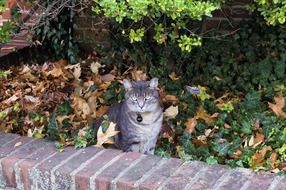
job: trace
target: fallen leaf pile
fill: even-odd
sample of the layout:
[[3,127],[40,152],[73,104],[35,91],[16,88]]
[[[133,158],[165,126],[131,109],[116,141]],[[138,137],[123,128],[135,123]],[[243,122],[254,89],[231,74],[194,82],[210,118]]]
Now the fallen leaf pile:
[[[85,147],[89,145],[100,147],[114,143],[113,139],[119,132],[116,128],[116,124],[111,122],[106,126],[100,126],[97,131],[93,131],[94,123],[103,116],[112,104],[122,100],[124,92],[122,86],[123,79],[128,78],[134,80],[148,80],[147,68],[131,66],[124,71],[119,71],[116,66],[108,67],[102,64],[95,58],[89,58],[73,66],[64,60],[53,62],[47,62],[42,65],[32,65],[12,66],[6,71],[1,71],[0,76],[0,131],[10,132],[41,139],[45,137],[59,141],[58,148],[62,151],[64,146]],[[186,88],[179,91],[167,91],[164,84],[160,83],[159,90],[164,116],[163,129],[158,143],[157,154],[164,156],[175,156],[189,160],[203,157],[207,152],[213,155],[204,158],[216,164],[220,158],[235,162],[235,166],[247,166],[256,169],[266,169],[276,172],[286,169],[286,146],[270,146],[276,142],[271,135],[276,131],[286,135],[286,129],[274,130],[265,132],[263,125],[259,118],[252,120],[231,122],[222,118],[232,118],[236,116],[235,104],[243,101],[242,97],[233,96],[228,92],[219,97],[209,95],[206,87],[185,86]],[[274,102],[265,102],[266,108],[265,115],[274,115],[282,120],[286,120],[285,103],[285,98],[281,95],[274,97]],[[174,72],[169,75],[169,80],[176,82],[182,78]],[[286,136],[274,138],[285,140]],[[218,163],[225,163],[228,161],[221,161]],[[212,104],[208,108],[207,103]],[[18,142],[15,146],[21,146]],[[230,136],[236,140],[229,138]]]

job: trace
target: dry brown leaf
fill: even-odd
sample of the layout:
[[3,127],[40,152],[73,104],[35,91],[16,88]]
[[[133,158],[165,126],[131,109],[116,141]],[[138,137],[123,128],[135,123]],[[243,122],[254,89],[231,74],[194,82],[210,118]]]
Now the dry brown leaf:
[[199,136],[197,137],[199,138],[196,138],[192,139],[192,143],[197,147],[203,146],[207,145],[206,137],[205,139]]
[[131,71],[131,75],[133,80],[137,81],[142,80],[147,80],[147,76],[146,72],[142,70],[137,70],[135,69]]
[[85,119],[92,113],[88,103],[87,104],[86,100],[79,96],[73,95],[71,97],[73,101],[74,102],[70,105],[74,108],[76,115],[80,116],[84,119]]
[[282,110],[285,105],[285,101],[284,97],[280,95],[281,96],[274,97],[275,104],[268,102],[269,108],[276,114],[274,115],[281,116],[286,119],[286,113]]
[[271,166],[272,168],[276,168],[276,163],[278,156],[277,152],[273,151],[270,156]]
[[173,104],[177,104],[178,102],[178,97],[173,95],[167,95],[163,97],[163,102],[172,102]]
[[229,155],[231,159],[232,158],[236,159],[240,158],[240,157],[243,153],[241,149],[237,149],[232,155]]
[[20,98],[18,97],[14,94],[14,95],[7,99],[2,102],[4,104],[9,104],[14,102]]
[[65,75],[62,67],[57,64],[55,64],[52,70],[47,72],[47,74],[46,72],[47,76],[52,75],[54,77],[62,77],[66,80],[68,80],[68,79]]
[[252,157],[252,161],[253,161],[251,165],[252,168],[254,168],[265,161],[265,156],[267,152],[267,151],[272,150],[272,148],[268,146],[265,147],[261,150],[256,152]]
[[170,79],[175,80],[177,80],[181,78],[179,75],[179,78],[175,72],[171,72],[173,73],[169,74]]
[[179,111],[178,110],[178,106],[171,106],[165,110],[164,115],[170,119],[172,119],[176,117],[178,115]]
[[224,125],[224,128],[229,129],[232,127],[228,124],[226,122]]
[[111,121],[108,127],[108,128],[105,133],[103,132],[102,127],[101,125],[99,128],[97,134],[97,144],[94,146],[98,147],[102,147],[103,144],[114,144],[114,143],[111,139],[111,137],[113,137],[119,133],[119,131],[116,131],[115,128],[116,124],[112,122]]
[[101,117],[108,111],[109,107],[110,106],[103,105],[101,106],[100,106],[98,110],[96,112],[96,117],[99,118]]
[[17,147],[22,145],[23,144],[20,140],[19,142],[15,143],[14,147]]
[[255,142],[255,139],[253,134],[248,142],[248,146],[250,147],[254,146]]
[[264,134],[259,132],[258,131],[255,135],[254,142],[255,140],[255,145],[252,147],[255,148],[256,147],[260,144],[264,142],[265,138]]
[[81,80],[79,79],[81,75],[81,68],[80,63],[77,64],[73,65],[69,65],[64,67],[65,69],[69,69],[73,70],[73,75],[76,80]]
[[96,75],[98,74],[99,70],[99,69],[103,67],[99,62],[92,62],[90,66],[91,71]]
[[195,118],[191,118],[189,119],[188,119],[186,123],[184,125],[186,126],[185,131],[185,132],[190,134],[191,133],[194,131],[197,124],[197,120]]
[[214,116],[210,116],[201,106],[197,111],[196,115],[195,116],[196,119],[203,119],[208,125],[212,125],[215,120],[215,118],[219,115],[215,113],[215,114],[212,115]]

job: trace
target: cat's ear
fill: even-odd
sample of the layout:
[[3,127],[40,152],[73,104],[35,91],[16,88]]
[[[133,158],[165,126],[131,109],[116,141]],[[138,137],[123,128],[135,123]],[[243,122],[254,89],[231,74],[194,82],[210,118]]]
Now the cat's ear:
[[150,81],[150,85],[149,85],[151,89],[156,89],[158,85],[158,78],[152,78]]
[[128,91],[132,89],[132,85],[130,81],[128,79],[124,79],[123,81],[123,85],[126,91]]

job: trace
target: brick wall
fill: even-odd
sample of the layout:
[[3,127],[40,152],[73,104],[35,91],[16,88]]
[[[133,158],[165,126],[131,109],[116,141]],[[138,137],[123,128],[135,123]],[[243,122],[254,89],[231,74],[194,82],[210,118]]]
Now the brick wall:
[[269,190],[285,190],[286,184],[286,176],[281,176],[269,173],[254,174],[251,170],[241,168],[233,169],[220,165],[208,165],[205,163],[196,161],[188,162],[172,158],[168,159],[136,153],[124,153],[118,150],[108,149],[100,149],[93,147],[77,150],[72,147],[65,148],[65,152],[57,152],[54,147],[53,143],[40,139],[33,139],[26,137],[21,137],[17,135],[0,133],[0,189],[16,188],[20,190],[95,190],[153,190],[157,189],[164,190],[200,190],[204,189],[213,190],[239,190],[237,189],[250,190],[262,189]]
[[[76,28],[75,37],[78,38],[82,45],[88,49],[90,47],[110,47],[109,38],[110,40],[109,25],[108,20],[103,17],[95,15],[91,10],[87,9],[85,12],[81,12],[75,19]],[[245,8],[246,4],[250,2],[250,0],[235,0],[230,3],[225,5],[221,10],[215,11],[213,17],[204,19],[202,25],[203,33],[213,29],[216,29],[229,32],[237,29],[237,25],[241,20],[249,18],[251,16]]]

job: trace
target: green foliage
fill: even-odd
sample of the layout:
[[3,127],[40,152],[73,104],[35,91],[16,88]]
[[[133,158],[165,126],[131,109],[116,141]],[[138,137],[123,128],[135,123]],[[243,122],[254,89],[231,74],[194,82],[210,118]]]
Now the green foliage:
[[3,43],[7,42],[11,39],[12,31],[14,27],[14,25],[10,22],[4,22],[2,26],[0,26],[0,43]]
[[201,45],[201,39],[195,32],[188,28],[189,23],[193,21],[200,21],[205,16],[211,16],[212,11],[220,8],[221,4],[220,0],[212,0],[207,1],[195,0],[188,1],[182,0],[175,1],[163,0],[154,1],[148,0],[134,0],[126,1],[104,0],[94,0],[95,4],[92,10],[97,14],[103,13],[105,16],[114,18],[116,22],[121,23],[123,27],[125,22],[130,23],[128,28],[122,28],[122,34],[129,33],[130,43],[141,42],[146,32],[151,29],[155,31],[153,38],[158,44],[161,44],[170,42],[178,44],[182,51],[191,52],[192,47]]
[[[77,43],[73,36],[74,27],[73,23],[73,19],[74,13],[68,8],[63,8],[59,14],[55,18],[51,19],[49,16],[45,17],[43,16],[40,23],[45,23],[40,27],[35,29],[33,32],[36,38],[42,43],[43,52],[40,52],[48,57],[51,58],[50,55],[53,55],[53,59],[57,60],[58,59],[67,59],[72,63],[76,63],[78,58],[78,48]],[[44,1],[43,4],[44,7],[47,7],[54,1],[50,0],[48,1]],[[69,2],[71,4],[76,2],[78,0],[74,0]]]
[[6,0],[0,0],[0,12],[3,12],[5,9]]
[[254,0],[254,1],[249,7],[250,10],[256,10],[260,12],[260,13],[264,18],[269,25],[275,25],[284,24],[286,20],[286,1],[284,0]]

